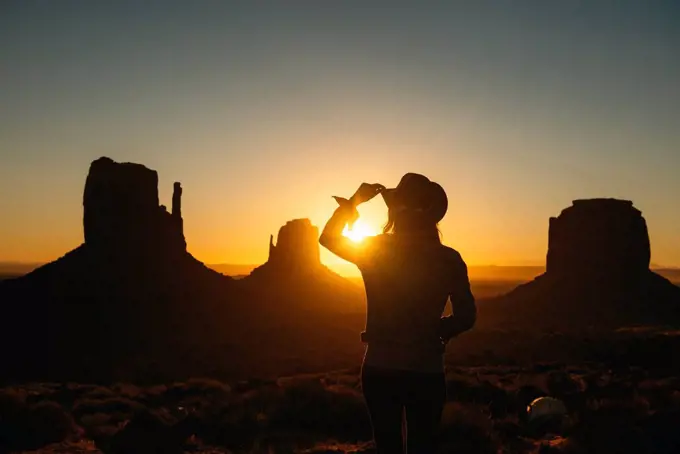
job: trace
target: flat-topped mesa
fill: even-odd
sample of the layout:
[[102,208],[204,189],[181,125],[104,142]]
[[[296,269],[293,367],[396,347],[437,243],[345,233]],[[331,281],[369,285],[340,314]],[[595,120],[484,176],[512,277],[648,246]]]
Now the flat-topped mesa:
[[646,222],[640,211],[634,208],[632,201],[613,199],[586,199],[573,201],[573,205],[563,210],[559,216],[550,218],[547,260],[547,274],[552,276],[575,277],[594,275],[608,275],[613,277],[640,276],[649,269],[650,259],[650,244]]
[[168,213],[163,206],[159,206],[158,187],[158,173],[140,164],[130,163],[118,163],[104,156],[92,162],[86,181],[83,200],[84,216],[83,214],[85,244],[90,248],[123,252],[133,250],[165,249],[173,252],[186,250],[181,217],[181,186],[175,182],[173,201],[173,214]]
[[270,237],[269,258],[266,266],[276,269],[291,271],[314,269],[321,266],[318,240],[319,234],[318,227],[314,226],[309,219],[297,219],[288,222],[279,229],[276,246],[273,241],[273,235]]
[[589,332],[609,332],[620,327],[657,325],[680,326],[680,289],[664,278],[650,270],[650,243],[645,219],[631,201],[611,199],[576,200],[555,218],[550,218],[549,243],[546,273],[496,298],[493,304],[480,305],[480,327],[541,332],[575,333],[582,337],[584,329]]

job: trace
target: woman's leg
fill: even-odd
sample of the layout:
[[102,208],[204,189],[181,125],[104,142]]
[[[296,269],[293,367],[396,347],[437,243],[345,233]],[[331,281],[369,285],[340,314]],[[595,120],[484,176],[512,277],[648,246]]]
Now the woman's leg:
[[377,454],[402,454],[404,451],[402,429],[403,412],[404,408],[402,388],[399,375],[393,372],[376,369],[365,366],[362,370],[362,388],[373,428],[373,433]]
[[446,390],[445,377],[443,373],[439,374],[422,373],[412,375],[409,380],[409,392],[405,407],[407,430],[407,454],[433,454],[436,450],[436,438],[446,397]]

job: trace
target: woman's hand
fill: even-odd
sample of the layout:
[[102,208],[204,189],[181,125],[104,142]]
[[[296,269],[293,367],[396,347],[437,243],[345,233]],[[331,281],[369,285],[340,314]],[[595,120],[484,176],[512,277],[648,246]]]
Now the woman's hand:
[[349,199],[351,203],[355,206],[368,201],[373,198],[381,192],[386,189],[385,186],[375,183],[377,184],[362,183],[361,185],[351,198]]

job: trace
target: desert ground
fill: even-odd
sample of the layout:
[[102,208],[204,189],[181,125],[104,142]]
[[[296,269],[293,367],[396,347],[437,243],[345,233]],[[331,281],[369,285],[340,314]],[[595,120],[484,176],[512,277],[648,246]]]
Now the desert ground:
[[[327,356],[318,346],[316,352],[291,365],[282,357],[263,368],[258,376],[234,380],[210,377],[195,377],[180,381],[120,383],[7,383],[0,391],[0,439],[8,452],[33,453],[99,452],[106,453],[287,453],[372,452],[369,423],[359,385],[360,357],[355,350],[337,361],[314,364],[314,359]],[[675,453],[680,445],[680,366],[673,357],[680,344],[678,332],[638,328],[589,339],[556,334],[539,338],[518,333],[474,332],[461,336],[457,344],[449,346],[447,357],[448,402],[443,417],[440,436],[442,453]],[[562,399],[568,411],[566,418],[548,424],[528,422],[527,407],[535,398],[548,395]],[[276,370],[322,371],[276,375]],[[355,364],[342,369],[323,371],[336,364]]]
[[[182,382],[143,386],[121,383],[105,386],[70,383],[38,383],[7,387],[0,392],[1,434],[15,452],[35,453],[86,452],[122,453],[179,452],[212,453],[371,452],[370,428],[359,387],[358,368],[342,371],[227,383],[211,379],[193,379]],[[680,442],[675,428],[680,421],[680,378],[676,372],[651,371],[636,367],[613,369],[600,365],[537,364],[532,367],[506,366],[450,367],[447,374],[449,397],[441,427],[441,452],[510,453],[673,453]],[[561,398],[570,412],[560,424],[543,427],[526,422],[526,407],[533,398],[548,394]]]
[[[198,355],[190,344],[169,353],[186,360],[186,370],[212,370],[208,373],[169,380],[156,370],[148,357],[139,359],[136,378],[130,382],[5,382],[0,390],[0,451],[22,453],[289,453],[372,452],[370,424],[361,393],[359,377],[363,347],[358,340],[364,314],[350,313],[315,321],[314,341],[294,335],[299,326],[270,326],[282,332],[276,342],[258,338],[244,340],[245,348],[258,354],[235,356],[228,345],[215,345]],[[680,363],[674,360],[680,344],[679,332],[655,327],[635,327],[608,333],[538,333],[520,329],[514,331],[487,329],[482,326],[451,342],[446,354],[448,398],[441,426],[441,453],[635,453],[668,454],[680,452]],[[556,396],[566,404],[567,417],[546,424],[528,421],[527,406],[540,396]],[[486,299],[503,294],[525,281],[514,279],[472,279],[472,289],[482,308]],[[296,322],[305,325],[304,316]]]

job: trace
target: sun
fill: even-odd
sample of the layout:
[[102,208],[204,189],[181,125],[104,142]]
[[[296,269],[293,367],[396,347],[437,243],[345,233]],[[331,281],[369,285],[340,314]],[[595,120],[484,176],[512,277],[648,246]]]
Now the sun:
[[343,235],[347,237],[353,241],[357,243],[361,242],[367,237],[375,235],[376,233],[375,229],[359,220],[353,225],[352,231],[346,227],[343,231]]

